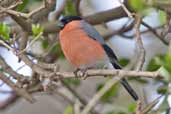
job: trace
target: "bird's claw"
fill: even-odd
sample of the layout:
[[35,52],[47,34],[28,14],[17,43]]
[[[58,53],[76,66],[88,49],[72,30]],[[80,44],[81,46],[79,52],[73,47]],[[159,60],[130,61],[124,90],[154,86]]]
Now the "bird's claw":
[[86,73],[87,69],[76,69],[73,73],[75,74],[76,78],[82,78],[84,81],[87,77],[87,71]]

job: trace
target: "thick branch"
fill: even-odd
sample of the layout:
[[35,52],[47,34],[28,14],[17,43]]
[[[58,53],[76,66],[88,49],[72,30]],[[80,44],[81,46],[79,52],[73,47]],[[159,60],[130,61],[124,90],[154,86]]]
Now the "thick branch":
[[36,100],[23,88],[19,88],[10,80],[1,72],[0,73],[0,79],[13,89],[16,93],[17,94],[21,96],[30,102],[32,103]]
[[4,70],[8,73],[15,79],[18,81],[22,81],[26,79],[25,76],[22,75],[17,73],[6,63],[4,59],[0,56],[0,64],[3,69]]

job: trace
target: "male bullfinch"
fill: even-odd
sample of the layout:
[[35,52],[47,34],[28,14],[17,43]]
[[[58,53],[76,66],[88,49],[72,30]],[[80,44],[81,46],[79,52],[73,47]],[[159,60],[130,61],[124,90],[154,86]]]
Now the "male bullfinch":
[[[78,16],[64,16],[60,21],[59,25],[58,25],[60,28],[59,38],[61,46],[62,49],[65,56],[70,63],[74,66],[79,69],[85,69],[89,68],[98,63],[103,61],[107,61],[111,63],[114,69],[121,69],[120,65],[117,62],[117,58],[112,49],[107,45],[106,45],[104,40],[101,35],[97,32],[95,28]],[[138,100],[138,96],[134,90],[130,86],[125,78],[124,77],[121,81],[122,84],[133,98],[134,100]]]

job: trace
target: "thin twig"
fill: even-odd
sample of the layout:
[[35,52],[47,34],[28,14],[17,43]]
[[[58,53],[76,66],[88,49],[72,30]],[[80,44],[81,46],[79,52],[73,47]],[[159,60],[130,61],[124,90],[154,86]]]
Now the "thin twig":
[[133,15],[132,14],[126,7],[122,2],[121,0],[119,0],[119,1],[121,5],[121,6],[128,16],[128,17],[133,18]]
[[143,114],[141,110],[142,110],[142,104],[140,100],[138,100],[136,109],[136,113],[134,114]]
[[24,51],[28,51],[26,50],[31,47],[38,39],[42,36],[43,32],[41,32],[30,42],[24,49],[17,53],[17,55],[21,55],[19,54],[26,52]]
[[16,51],[6,43],[2,40],[0,40],[0,44],[1,44],[11,51],[15,54],[16,54]]
[[166,45],[170,44],[163,38],[165,37],[160,36],[155,29],[156,28],[153,28],[149,25],[143,21],[141,22],[142,24],[143,25],[149,29],[149,31],[150,31],[158,38]]
[[136,41],[138,48],[138,52],[139,50],[138,55],[138,59],[139,57],[137,64],[136,65],[136,69],[137,71],[142,70],[142,68],[144,64],[145,60],[145,50],[143,46],[142,38],[141,37],[140,31],[139,28],[140,30],[141,20],[142,18],[141,17],[138,13],[136,16],[135,14],[136,20],[135,26],[136,36]]

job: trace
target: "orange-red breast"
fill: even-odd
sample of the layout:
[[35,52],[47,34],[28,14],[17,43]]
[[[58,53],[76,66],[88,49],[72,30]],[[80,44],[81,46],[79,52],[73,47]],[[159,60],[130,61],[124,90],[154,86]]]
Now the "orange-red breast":
[[[115,69],[121,69],[120,65],[117,62],[117,58],[114,53],[112,49],[107,45],[106,45],[104,40],[100,34],[88,23],[81,18],[82,17],[74,16],[66,16],[61,19],[59,24],[57,25],[59,26],[61,30],[60,31],[59,36],[61,47],[65,56],[70,63],[77,68],[82,69],[84,69],[92,66],[99,62],[108,60],[112,64]],[[126,80],[126,79],[123,78],[121,81],[122,84],[134,99],[134,100],[138,100],[138,96],[134,90],[131,87]]]

